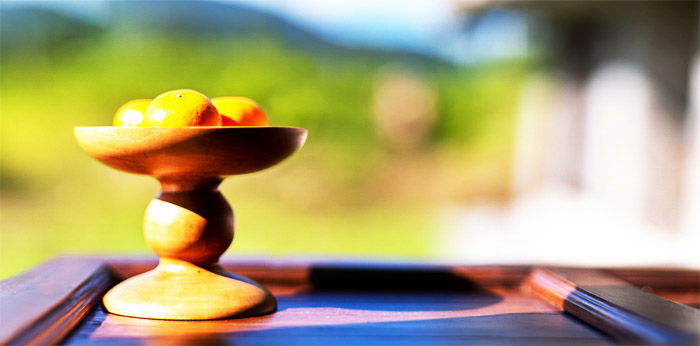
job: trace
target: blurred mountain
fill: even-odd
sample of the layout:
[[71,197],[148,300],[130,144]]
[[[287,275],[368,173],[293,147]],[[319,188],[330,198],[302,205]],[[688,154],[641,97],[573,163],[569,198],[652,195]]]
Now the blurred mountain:
[[46,9],[30,6],[0,4],[0,51],[3,57],[14,55],[22,55],[35,53],[39,51],[50,53],[61,47],[64,43],[74,40],[97,36],[103,32],[103,28],[91,23]]
[[278,38],[291,48],[304,50],[316,56],[327,57],[336,57],[361,56],[366,59],[382,61],[390,60],[423,65],[449,65],[446,61],[428,54],[403,50],[362,47],[341,45],[324,39],[315,33],[279,16],[266,12],[236,4],[211,1],[109,1],[109,19],[103,28],[76,18],[73,18],[33,6],[29,3],[23,6],[2,6],[2,47],[4,52],[31,49],[50,50],[69,40],[97,35],[103,31],[114,33],[118,36],[126,36],[147,37],[152,36],[182,39],[183,41],[196,40],[215,40],[227,45],[235,45],[238,40],[265,36]]

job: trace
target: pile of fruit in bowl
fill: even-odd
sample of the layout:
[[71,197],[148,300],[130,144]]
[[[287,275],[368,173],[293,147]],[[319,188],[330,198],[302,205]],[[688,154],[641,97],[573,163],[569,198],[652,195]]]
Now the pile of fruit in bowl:
[[194,90],[186,89],[179,89],[166,92],[159,95],[153,99],[137,99],[127,102],[118,109],[114,117],[113,126],[132,127],[179,127],[202,126],[268,126],[269,123],[265,114],[255,101],[245,97],[231,96],[219,97],[210,99],[205,95]]

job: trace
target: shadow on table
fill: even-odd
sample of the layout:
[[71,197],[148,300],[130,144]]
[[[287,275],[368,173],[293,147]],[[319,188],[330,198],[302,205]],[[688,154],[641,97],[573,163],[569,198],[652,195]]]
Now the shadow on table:
[[310,290],[278,297],[280,311],[290,308],[333,308],[380,311],[446,311],[475,309],[499,303],[504,298],[481,288],[473,281],[457,275],[446,268],[442,270],[434,268],[424,269],[413,267],[384,267],[368,266],[364,268],[354,265],[352,266],[333,266],[311,267],[310,272]]

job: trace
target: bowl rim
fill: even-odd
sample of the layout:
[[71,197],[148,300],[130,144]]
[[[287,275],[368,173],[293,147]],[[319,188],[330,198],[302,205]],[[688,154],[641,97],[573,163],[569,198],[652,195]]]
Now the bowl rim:
[[[133,127],[111,126],[79,126],[74,128],[74,135],[79,145],[89,156],[115,169],[130,173],[160,177],[177,176],[198,176],[204,174],[221,177],[251,173],[268,168],[287,158],[300,149],[306,140],[309,131],[303,128],[276,126],[223,127],[219,126],[185,127]],[[241,155],[239,150],[227,150],[234,155],[226,158],[235,157],[227,161],[240,163],[229,165],[222,165],[218,168],[199,169],[189,168],[189,172],[171,168],[179,165],[162,163],[172,161],[172,157],[185,153],[188,158],[187,162],[210,162],[211,155],[220,154],[220,150],[212,151],[199,144],[226,143],[231,140],[239,140],[260,148],[271,148],[272,144],[280,149],[260,149],[257,161],[266,163],[251,163],[251,155]],[[187,148],[200,148],[195,150],[183,150],[181,144],[193,139],[198,141],[196,145]],[[163,162],[156,164],[133,164],[128,162],[146,162],[147,156]],[[241,166],[240,162],[248,162]],[[178,166],[193,166],[191,164]]]
[[287,126],[199,126],[177,127],[168,127],[124,126],[74,126],[74,129],[106,129],[110,128],[119,129],[147,129],[154,130],[152,129],[167,130],[176,129],[180,131],[185,131],[205,129],[211,130],[214,129],[229,129],[227,130],[236,129],[288,129],[303,130],[308,131],[308,129],[299,127]]

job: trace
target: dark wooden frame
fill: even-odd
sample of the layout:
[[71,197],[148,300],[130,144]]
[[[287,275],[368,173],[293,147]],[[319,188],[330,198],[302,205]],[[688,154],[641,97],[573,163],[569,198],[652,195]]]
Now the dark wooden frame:
[[93,308],[99,302],[101,297],[115,282],[113,274],[104,262],[96,259],[80,258],[58,258],[17,276],[0,282],[0,344],[56,344],[65,338]]
[[[559,309],[568,313],[620,342],[642,344],[699,344],[700,310],[667,300],[638,288],[667,290],[677,288],[697,289],[700,284],[700,276],[697,271],[679,270],[590,269],[518,266],[444,266],[409,264],[311,263],[286,263],[236,260],[224,262],[224,266],[263,283],[286,284],[345,285],[358,275],[370,277],[389,277],[392,281],[420,277],[430,278],[430,282],[439,284],[446,271],[468,278],[483,287],[513,287],[518,286],[537,295]],[[0,344],[59,344],[100,301],[101,296],[114,284],[120,280],[156,266],[156,260],[65,257],[53,260],[22,274],[0,282]]]

